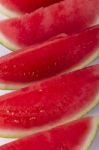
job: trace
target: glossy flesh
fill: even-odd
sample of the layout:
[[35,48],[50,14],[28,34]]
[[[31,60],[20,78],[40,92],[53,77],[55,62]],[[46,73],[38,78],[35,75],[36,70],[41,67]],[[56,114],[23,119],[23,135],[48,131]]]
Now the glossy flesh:
[[[43,7],[34,12],[30,14],[27,14],[23,16],[20,18],[16,18],[8,20],[2,21],[0,23],[0,42],[11,49],[15,49],[25,47],[32,45],[36,43],[42,42],[56,35],[61,33],[65,33],[69,34],[74,33],[80,31],[85,28],[90,26],[96,22],[96,21],[99,17],[99,1],[97,0],[90,0],[92,1],[86,0],[69,0],[71,1],[66,0],[59,3],[51,5],[51,6],[44,8]],[[6,25],[6,29],[5,27]]]
[[0,150],[41,150],[41,148],[44,150],[87,150],[89,147],[91,143],[95,136],[97,130],[98,124],[99,123],[97,119],[98,118],[92,117],[86,117],[88,118],[81,119],[74,122],[68,123],[70,124],[65,124],[62,126],[52,129],[48,131],[33,135],[29,137],[24,138],[11,143],[5,145],[0,147]]
[[[25,1],[19,0],[0,0],[0,6],[4,7],[4,10],[5,8],[7,12],[7,9],[9,13],[9,11],[12,13],[8,14],[10,13],[6,14],[6,15],[10,17],[11,15],[11,17],[15,15],[12,14],[15,13],[17,14],[14,16],[18,16],[23,14],[32,12],[32,11],[36,10],[36,9],[44,6],[44,7],[60,1],[62,0],[23,0]],[[2,12],[0,9],[1,13],[2,13]]]
[[48,41],[40,45],[39,45],[24,49],[0,58],[0,84],[1,82],[0,88],[3,89],[10,87],[11,88],[18,88],[26,86],[35,81],[37,81],[51,77],[55,75],[63,72],[66,71],[66,72],[76,70],[82,68],[88,64],[97,57],[99,56],[99,25],[92,28],[90,28],[78,34],[76,34],[72,36],[60,35],[51,40]]
[[[28,135],[32,132],[39,132],[37,131],[48,129],[57,125],[63,124],[76,118],[79,118],[95,106],[99,101],[99,65],[95,65],[97,66],[90,67],[86,69],[71,73],[67,75],[56,76],[58,77],[39,83],[35,84],[34,85],[16,92],[11,93],[0,97],[0,127],[1,131],[0,132],[0,136],[3,136],[6,132],[6,136],[16,136],[16,137],[21,136]],[[13,132],[9,132],[9,134],[7,135],[7,129],[8,131],[13,130]],[[5,133],[3,132],[6,131]]]

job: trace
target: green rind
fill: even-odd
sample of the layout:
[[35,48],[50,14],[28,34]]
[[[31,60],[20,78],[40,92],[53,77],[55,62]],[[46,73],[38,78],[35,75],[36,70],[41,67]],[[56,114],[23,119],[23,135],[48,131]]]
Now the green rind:
[[0,33],[0,44],[12,51],[15,51],[21,49],[21,46],[15,45],[17,44],[11,43],[9,40],[8,41],[2,33]]
[[[96,53],[93,54],[93,52],[88,58],[87,56],[86,60],[77,65],[72,68],[68,70],[63,72],[64,73],[65,72],[69,73],[67,72],[71,72],[74,71],[79,70],[85,67],[95,60],[99,55],[99,48],[98,50],[97,48]],[[9,83],[11,82],[7,83],[6,80],[4,84],[4,82],[0,82],[0,89],[3,90],[17,90],[28,86],[32,84],[33,84],[33,82],[29,83],[21,84],[16,83],[18,84],[14,83]]]
[[[88,150],[90,147],[92,143],[96,136],[98,130],[99,120],[98,121],[99,118],[97,117],[91,117],[93,116],[89,117],[90,121],[88,124],[89,124],[89,127],[87,133],[84,134],[84,138],[82,139],[81,140],[79,144],[80,145],[76,145],[76,150]],[[8,147],[10,148],[10,144]],[[6,147],[5,148],[6,150]]]
[[89,104],[91,105],[87,104],[89,105],[87,106],[77,114],[73,116],[72,116],[65,120],[65,118],[62,119],[55,123],[51,124],[41,127],[28,130],[24,130],[22,129],[23,130],[19,129],[21,130],[16,129],[18,130],[12,129],[14,130],[4,129],[0,129],[0,137],[7,138],[17,138],[21,137],[19,138],[26,136],[40,132],[51,129],[64,124],[78,119],[85,115],[87,113],[96,106],[99,102],[99,94],[98,94],[93,102],[94,103]]
[[19,89],[27,87],[31,85],[32,84],[34,83],[27,83],[23,84],[9,83],[0,83],[0,90],[19,90]]
[[98,117],[94,117],[93,120],[93,129],[91,133],[90,131],[90,133],[87,138],[87,139],[83,145],[82,149],[80,150],[88,150],[92,144],[93,143],[98,131],[99,122],[99,118]]
[[22,14],[18,12],[15,12],[5,7],[1,4],[0,5],[0,13],[3,14],[3,15],[11,18],[21,16]]
[[[25,46],[19,45],[18,45],[12,42],[5,37],[6,36],[2,34],[4,33],[0,33],[0,43],[7,48],[12,51],[15,51],[22,48],[23,47]],[[98,15],[90,26],[93,26],[99,24],[99,18]],[[8,11],[7,13],[9,14]],[[6,12],[5,10],[4,12]],[[2,6],[1,5],[1,7],[2,7]],[[5,9],[6,9],[6,8],[5,7]],[[1,11],[1,10],[0,9],[0,11]]]
[[77,65],[67,71],[67,72],[71,72],[74,71],[79,70],[86,67],[88,65],[94,61],[99,57],[99,48],[98,48],[94,51],[96,52],[91,53],[90,56],[86,56],[86,58],[81,62]]

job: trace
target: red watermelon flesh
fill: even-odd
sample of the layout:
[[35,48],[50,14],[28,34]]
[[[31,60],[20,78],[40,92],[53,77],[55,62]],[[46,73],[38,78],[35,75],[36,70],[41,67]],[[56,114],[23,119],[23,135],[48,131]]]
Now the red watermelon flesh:
[[16,49],[29,46],[30,45],[32,45],[36,43],[42,42],[52,37],[61,33],[65,33],[69,34],[74,33],[80,31],[85,28],[90,26],[95,23],[97,19],[99,16],[99,0],[73,0],[64,0],[64,1],[54,4],[48,7],[44,8],[43,7],[32,13],[24,15],[23,16],[19,18],[15,18],[2,21],[0,21],[0,42],[11,49]]
[[55,38],[51,39],[51,40],[39,45],[24,49],[0,58],[0,88],[2,89],[9,88],[14,89],[26,86],[32,82],[48,78],[53,76],[64,71],[69,72],[67,71],[76,70],[82,68],[97,57],[99,54],[99,25],[92,28],[90,28],[78,34],[72,35],[73,36],[60,35]]
[[65,123],[80,117],[86,113],[96,105],[99,101],[99,65],[95,65],[82,70],[81,70],[67,74],[62,75],[42,82],[37,83],[27,88],[17,91],[11,93],[0,97],[0,136],[17,137],[27,135],[48,129]]
[[25,13],[29,13],[37,9],[38,8],[43,7],[44,5],[44,7],[60,1],[62,0],[27,0],[21,1],[23,0],[0,0],[0,6],[1,10],[0,8],[1,14],[3,10],[4,10],[7,16],[11,16],[11,17],[15,15],[16,16],[21,15]]
[[97,117],[88,117],[69,123],[70,124],[65,124],[62,126],[57,127],[53,129],[47,131],[32,135],[33,136],[26,137],[0,147],[0,150],[41,150],[41,148],[44,150],[87,150],[89,147],[96,134],[97,130],[97,127],[99,124]]

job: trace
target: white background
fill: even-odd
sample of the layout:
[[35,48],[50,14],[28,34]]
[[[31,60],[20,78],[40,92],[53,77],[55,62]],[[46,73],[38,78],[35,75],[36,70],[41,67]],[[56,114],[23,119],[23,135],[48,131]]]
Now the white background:
[[[99,132],[91,147],[90,150],[99,150]],[[10,51],[0,45],[0,58],[3,54],[4,55],[10,52]],[[99,115],[99,104],[95,109],[91,111],[88,115]],[[6,139],[0,138],[0,145],[4,144],[13,140],[14,139]],[[1,91],[0,89],[0,95],[2,95],[9,92],[11,91]],[[99,59],[98,58],[95,62],[95,63],[99,63]],[[1,16],[0,15],[0,20],[5,18]]]

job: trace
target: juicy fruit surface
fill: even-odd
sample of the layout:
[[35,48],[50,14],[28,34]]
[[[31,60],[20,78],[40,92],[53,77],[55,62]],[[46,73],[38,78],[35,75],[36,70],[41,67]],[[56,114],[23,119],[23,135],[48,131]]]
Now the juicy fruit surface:
[[[47,78],[62,72],[65,71],[74,70],[77,68],[81,68],[84,66],[81,64],[88,64],[90,61],[90,57],[92,61],[94,59],[99,55],[99,25],[98,25],[81,32],[81,33],[70,36],[64,35],[60,35],[51,40],[48,41],[40,45],[39,45],[24,49],[0,58],[0,82],[2,83],[9,84],[14,83],[21,84],[26,83],[24,84],[31,82],[36,81]],[[93,57],[94,53],[97,56]]]
[[[69,0],[71,1],[66,0],[59,3],[57,3],[45,8],[41,8],[38,10],[30,14],[27,14],[23,16],[20,18],[16,18],[8,20],[2,21],[0,23],[0,35],[1,39],[0,40],[2,44],[2,34],[4,39],[3,44],[5,45],[9,47],[11,47],[11,44],[14,44],[16,50],[16,47],[24,47],[47,40],[48,39],[51,37],[61,33],[65,33],[69,34],[72,33],[77,32],[93,24],[99,16],[99,1],[97,0],[75,0]],[[6,42],[4,41],[9,41],[10,45],[6,45]],[[6,25],[6,29],[5,27]]]
[[29,149],[30,150],[41,150],[41,146],[43,150],[87,150],[87,149],[91,143],[96,133],[98,122],[97,124],[96,118],[92,117],[86,117],[88,118],[81,119],[74,122],[72,122],[63,126],[58,127],[48,131],[33,135],[29,137],[24,138],[16,141],[12,143],[10,143],[0,147],[0,150],[25,150]]
[[44,5],[44,7],[54,3],[57,2],[62,1],[60,0],[24,0],[24,3],[23,1],[15,0],[0,0],[0,5],[4,6],[6,9],[11,10],[12,10],[12,14],[13,12],[17,12],[21,14],[22,12],[22,14],[25,13],[29,13],[37,9],[38,8],[43,7]]
[[36,127],[41,127],[48,124],[54,123],[60,120],[65,119],[65,122],[68,122],[68,120],[73,119],[78,117],[83,114],[94,106],[95,104],[99,102],[99,65],[98,65],[91,67],[65,75],[59,76],[55,78],[39,83],[29,87],[0,97],[0,128],[3,129],[32,129]]

